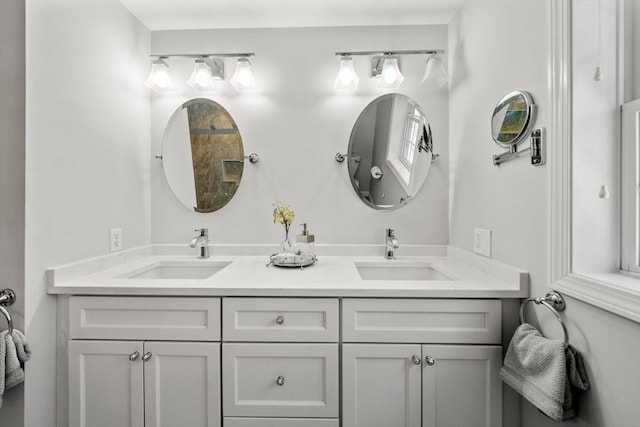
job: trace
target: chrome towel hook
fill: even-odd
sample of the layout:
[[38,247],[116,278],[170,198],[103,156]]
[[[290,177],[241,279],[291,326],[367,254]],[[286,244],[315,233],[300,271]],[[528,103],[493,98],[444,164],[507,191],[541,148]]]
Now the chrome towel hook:
[[15,301],[16,296],[14,291],[10,289],[5,289],[0,292],[0,311],[5,317],[7,321],[8,327],[8,331],[10,335],[13,333],[13,321],[8,311],[3,307],[8,305],[12,305]]
[[546,294],[545,297],[529,298],[522,302],[520,309],[520,324],[525,323],[524,318],[524,310],[526,303],[533,302],[538,305],[543,305],[551,311],[557,319],[562,327],[564,335],[564,347],[566,348],[569,344],[569,338],[566,326],[559,313],[559,311],[563,311],[566,307],[565,301],[559,293],[553,291]]

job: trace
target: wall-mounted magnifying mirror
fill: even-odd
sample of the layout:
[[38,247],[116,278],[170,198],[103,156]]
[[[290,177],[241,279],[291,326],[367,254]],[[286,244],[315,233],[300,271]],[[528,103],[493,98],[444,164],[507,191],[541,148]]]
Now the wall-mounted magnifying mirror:
[[535,106],[532,98],[529,93],[522,91],[515,91],[508,94],[501,99],[495,108],[492,117],[491,125],[492,129],[492,136],[495,142],[503,147],[509,148],[513,147],[529,136],[535,120]]
[[208,99],[198,98],[184,103],[172,115],[164,132],[162,148],[163,168],[170,187],[178,199],[187,207],[201,213],[213,212],[225,206],[232,198],[238,189],[244,169],[244,150],[240,133],[235,122],[229,113],[220,105]]
[[[536,107],[530,94],[524,91],[514,91],[504,96],[498,103],[493,112],[491,123],[492,135],[494,142],[503,147],[508,148],[509,152],[494,156],[493,161],[494,165],[498,165],[504,162],[517,157],[527,152],[531,152],[531,163],[536,166],[544,165],[544,157],[542,137],[542,130],[532,131],[535,123],[536,113]],[[531,147],[517,152],[517,145],[531,136]]]
[[362,112],[353,127],[346,156],[341,154],[336,156],[336,160],[347,159],[348,171],[352,186],[358,196],[364,203],[373,208],[383,210],[397,209],[412,200],[421,189],[427,177],[434,156],[432,133],[426,116],[418,104],[409,97],[399,94],[386,94],[372,101]]

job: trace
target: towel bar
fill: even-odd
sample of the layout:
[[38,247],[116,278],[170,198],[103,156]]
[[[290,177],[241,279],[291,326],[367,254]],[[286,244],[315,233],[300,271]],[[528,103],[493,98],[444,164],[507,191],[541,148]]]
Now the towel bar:
[[10,335],[13,333],[13,321],[8,311],[3,307],[7,305],[12,305],[15,301],[15,294],[13,290],[9,289],[5,289],[0,292],[0,311],[5,317],[7,321],[8,327],[8,331]]
[[554,315],[557,319],[562,327],[564,335],[564,343],[565,349],[569,344],[568,332],[565,324],[558,312],[564,310],[566,306],[564,300],[560,294],[554,291],[546,293],[545,297],[529,298],[522,302],[520,309],[520,322],[521,324],[525,323],[524,318],[524,308],[527,303],[532,302],[546,306]]

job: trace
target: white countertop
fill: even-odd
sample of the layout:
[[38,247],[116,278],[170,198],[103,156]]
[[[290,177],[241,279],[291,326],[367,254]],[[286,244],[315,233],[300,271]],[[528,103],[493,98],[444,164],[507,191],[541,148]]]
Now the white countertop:
[[[526,272],[462,250],[450,247],[440,247],[444,250],[431,250],[424,253],[442,253],[442,256],[401,256],[393,260],[386,260],[381,256],[333,255],[318,255],[318,261],[313,265],[303,269],[266,266],[270,257],[262,255],[245,255],[237,253],[226,256],[218,254],[221,250],[214,250],[211,257],[201,260],[194,255],[173,255],[165,248],[140,248],[127,252],[83,261],[47,270],[47,285],[49,294],[76,295],[124,295],[221,296],[357,297],[470,298],[523,298],[529,296],[529,280]],[[355,262],[370,262],[398,265],[420,262],[428,264],[452,280],[363,280],[356,267]],[[129,273],[153,264],[164,262],[187,262],[191,265],[203,265],[214,262],[230,262],[230,264],[212,276],[204,279],[159,279],[125,278]]]

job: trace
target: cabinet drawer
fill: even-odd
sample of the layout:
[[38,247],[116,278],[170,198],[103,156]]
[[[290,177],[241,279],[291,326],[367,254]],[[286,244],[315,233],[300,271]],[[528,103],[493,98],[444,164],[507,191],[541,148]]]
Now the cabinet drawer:
[[223,333],[224,341],[253,341],[276,342],[337,342],[339,333],[338,299],[264,298],[224,298],[223,303]]
[[75,296],[70,298],[69,305],[70,339],[89,339],[93,338],[108,339],[168,340],[177,341],[220,341],[220,298],[180,298],[158,297],[89,297]]
[[343,324],[343,342],[370,342],[473,343],[499,344],[501,340],[501,304],[500,300],[414,299],[345,299],[342,306]]
[[338,418],[338,344],[257,344],[223,343],[223,395],[224,415],[232,417],[273,417]]
[[297,418],[225,418],[223,426],[226,427],[339,427],[339,419],[319,419]]

